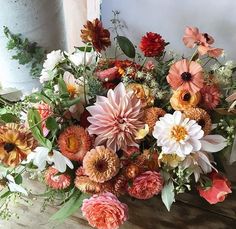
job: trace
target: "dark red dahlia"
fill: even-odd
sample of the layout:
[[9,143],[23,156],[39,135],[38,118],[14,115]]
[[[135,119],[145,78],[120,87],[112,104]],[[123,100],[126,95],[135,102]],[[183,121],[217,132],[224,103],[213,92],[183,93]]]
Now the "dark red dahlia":
[[147,32],[145,36],[142,37],[139,47],[144,54],[144,56],[149,57],[154,57],[159,55],[164,51],[165,47],[165,42],[163,38],[162,40],[162,36],[156,33],[151,32]]

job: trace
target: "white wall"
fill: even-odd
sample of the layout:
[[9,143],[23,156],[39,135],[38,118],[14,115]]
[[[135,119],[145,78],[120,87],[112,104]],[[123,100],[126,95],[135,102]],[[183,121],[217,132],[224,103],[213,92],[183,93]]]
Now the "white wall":
[[215,38],[215,47],[224,48],[229,58],[232,58],[236,60],[236,0],[102,0],[102,18],[105,26],[107,27],[111,26],[110,21],[112,17],[112,10],[118,10],[121,12],[120,19],[125,20],[128,29],[123,32],[136,44],[139,44],[140,38],[144,33],[152,31],[161,34],[165,40],[170,42],[169,49],[177,51],[181,53],[186,53],[187,51],[182,42],[182,37],[186,26],[194,26],[199,27],[200,31],[209,33],[211,35]]

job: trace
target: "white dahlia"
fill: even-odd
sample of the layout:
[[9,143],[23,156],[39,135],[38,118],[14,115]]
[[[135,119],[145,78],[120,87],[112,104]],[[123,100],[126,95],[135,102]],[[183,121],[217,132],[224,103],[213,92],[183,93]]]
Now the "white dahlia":
[[110,89],[107,94],[107,97],[102,96],[98,96],[95,104],[87,108],[91,115],[88,120],[91,124],[88,128],[89,134],[97,136],[95,140],[95,146],[105,144],[109,148],[116,152],[117,150],[121,149],[125,150],[129,146],[134,146],[138,147],[137,140],[135,139],[137,134],[140,129],[144,128],[144,123],[142,120],[141,101],[135,97],[132,91],[127,92],[123,83],[120,83],[114,90]]
[[180,157],[184,157],[194,151],[199,151],[201,148],[201,143],[200,139],[203,137],[204,133],[200,125],[197,124],[195,120],[191,120],[188,118],[184,118],[184,115],[179,111],[175,111],[173,115],[171,114],[167,114],[160,118],[156,123],[153,131],[153,135],[157,140],[157,145],[162,147],[162,151],[168,154],[175,153]]

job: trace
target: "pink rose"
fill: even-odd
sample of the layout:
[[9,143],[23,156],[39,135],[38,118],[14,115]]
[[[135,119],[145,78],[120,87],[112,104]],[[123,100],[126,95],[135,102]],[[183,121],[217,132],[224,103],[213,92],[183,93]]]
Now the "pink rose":
[[209,176],[212,181],[212,186],[208,188],[204,188],[200,187],[198,189],[200,196],[202,197],[211,204],[215,204],[219,202],[223,202],[228,194],[232,192],[230,188],[230,184],[226,177],[222,176],[219,174],[215,172],[212,172]]
[[128,216],[128,209],[127,205],[120,202],[115,195],[112,194],[107,192],[99,195],[94,195],[89,199],[85,199],[83,202],[81,209],[83,214],[86,218],[91,226],[100,229],[118,229],[120,225],[124,223],[127,220]]
[[163,180],[159,172],[153,171],[146,171],[139,176],[135,178],[131,187],[128,187],[128,191],[129,195],[134,197],[138,199],[148,199],[153,197],[153,196],[158,194],[162,189],[163,185]]

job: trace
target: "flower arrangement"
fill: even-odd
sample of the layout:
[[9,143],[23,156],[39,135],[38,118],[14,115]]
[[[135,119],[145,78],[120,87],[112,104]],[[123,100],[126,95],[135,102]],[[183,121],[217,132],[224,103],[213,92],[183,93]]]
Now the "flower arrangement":
[[[183,39],[184,45],[194,50],[191,57],[180,57],[165,50],[168,44],[160,34],[149,32],[141,38],[138,48],[142,54],[136,54],[136,48],[128,38],[119,35],[119,28],[122,26],[115,11],[115,17],[112,21],[115,34],[115,56],[104,58],[103,54],[111,45],[110,32],[104,28],[100,20],[88,21],[80,33],[85,46],[76,48],[74,53],[69,54],[60,50],[53,51],[46,56],[40,78],[42,88],[27,95],[18,103],[6,105],[7,101],[3,100],[6,106],[1,108],[0,145],[0,160],[2,173],[0,182],[2,206],[1,207],[1,218],[8,218],[11,214],[5,205],[6,200],[16,193],[21,197],[31,192],[23,187],[22,178],[28,173],[45,183],[51,200],[60,197],[64,205],[52,218],[58,220],[71,215],[81,207],[82,213],[92,227],[100,229],[116,229],[128,219],[128,206],[118,200],[118,196],[125,195],[144,201],[160,194],[165,205],[169,211],[177,194],[196,189],[203,198],[211,204],[222,202],[231,191],[230,183],[218,169],[214,159],[216,152],[231,150],[234,139],[236,123],[235,108],[235,94],[236,86],[233,74],[236,66],[232,61],[222,62],[223,50],[213,47],[214,39],[206,33],[202,33],[196,27],[187,27]],[[130,59],[121,58],[120,54],[125,55]]]

